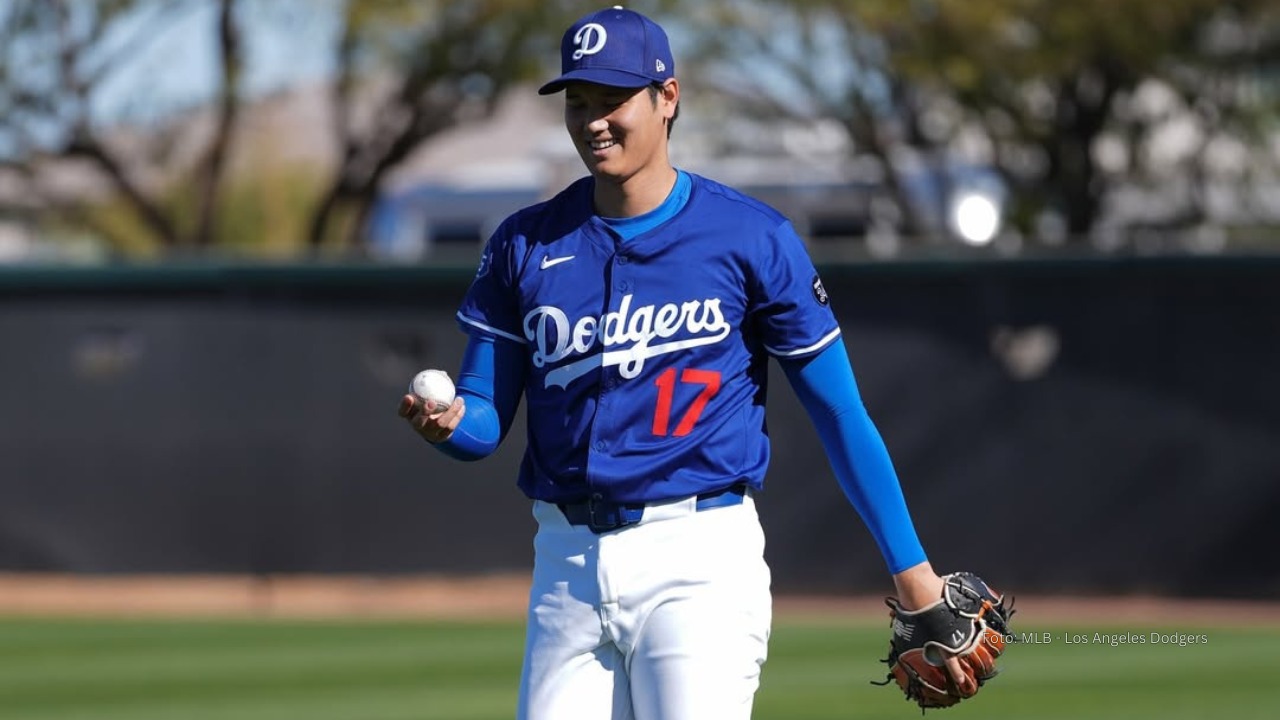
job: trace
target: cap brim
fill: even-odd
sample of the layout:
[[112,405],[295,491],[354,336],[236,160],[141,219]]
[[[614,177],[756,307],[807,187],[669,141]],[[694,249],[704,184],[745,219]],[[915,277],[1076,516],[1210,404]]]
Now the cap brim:
[[585,68],[568,72],[542,86],[538,91],[540,95],[554,94],[564,89],[567,84],[574,82],[584,82],[616,87],[631,88],[641,88],[658,81],[655,79],[635,74],[627,71],[599,68]]

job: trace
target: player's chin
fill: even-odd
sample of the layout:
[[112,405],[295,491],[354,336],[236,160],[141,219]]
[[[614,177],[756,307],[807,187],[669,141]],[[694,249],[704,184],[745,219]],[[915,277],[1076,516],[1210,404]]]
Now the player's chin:
[[619,165],[611,163],[592,163],[588,162],[587,169],[597,180],[621,183],[629,176]]
[[597,151],[588,146],[580,148],[580,156],[587,168],[594,174],[616,174],[623,163],[616,145],[603,151]]

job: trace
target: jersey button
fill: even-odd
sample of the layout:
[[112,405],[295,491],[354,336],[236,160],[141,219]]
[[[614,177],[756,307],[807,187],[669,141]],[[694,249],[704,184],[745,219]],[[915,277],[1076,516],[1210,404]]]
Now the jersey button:
[[620,265],[626,265],[629,261],[628,257],[624,255],[619,255],[617,261]]
[[606,449],[606,445],[605,441],[601,440],[597,440],[594,444],[594,448],[598,451],[603,451]]
[[627,281],[624,281],[620,283],[619,287],[622,292],[629,292],[631,288],[631,284]]

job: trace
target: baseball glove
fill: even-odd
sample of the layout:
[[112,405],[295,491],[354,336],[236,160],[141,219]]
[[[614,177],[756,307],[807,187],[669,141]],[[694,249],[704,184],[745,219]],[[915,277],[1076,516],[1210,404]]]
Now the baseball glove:
[[[943,576],[944,586],[942,597],[930,606],[914,611],[905,610],[895,597],[884,600],[890,609],[892,634],[888,659],[889,672],[885,681],[874,684],[885,685],[895,681],[908,700],[916,702],[922,709],[949,707],[976,694],[981,686],[997,674],[996,660],[1004,651],[1006,641],[1013,641],[1008,622],[1013,615],[1012,602],[1006,607],[1003,595],[997,593],[973,573],[959,572]],[[956,656],[967,679],[963,687],[957,685],[946,667],[946,658]]]

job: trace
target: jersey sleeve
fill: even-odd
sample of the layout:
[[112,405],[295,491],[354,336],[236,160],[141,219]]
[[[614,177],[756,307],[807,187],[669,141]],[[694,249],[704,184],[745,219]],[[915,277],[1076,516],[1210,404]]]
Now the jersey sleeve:
[[824,349],[839,337],[840,329],[830,305],[830,300],[803,243],[789,222],[784,222],[770,233],[758,259],[752,291],[752,311],[756,327],[766,351],[778,358],[797,358],[810,356]]
[[497,229],[486,244],[474,278],[457,314],[457,319],[461,328],[468,333],[479,331],[524,345],[518,308],[516,274],[514,259],[516,234],[512,228],[512,222],[508,220]]

